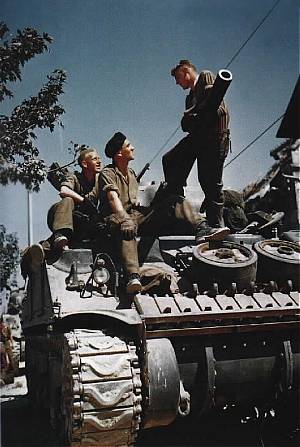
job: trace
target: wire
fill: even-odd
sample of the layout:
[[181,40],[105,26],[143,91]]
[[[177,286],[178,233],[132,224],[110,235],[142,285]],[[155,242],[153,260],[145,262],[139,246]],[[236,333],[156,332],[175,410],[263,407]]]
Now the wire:
[[270,10],[267,13],[257,26],[245,41],[239,49],[234,55],[226,66],[225,68],[227,69],[238,55],[241,51],[246,45],[254,35],[260,27],[266,20],[268,17],[277,6],[279,4],[280,0],[277,0]]
[[179,124],[178,126],[172,133],[166,141],[157,152],[154,156],[149,163],[149,165],[152,164],[152,163],[157,156],[161,153],[164,148],[169,142],[177,132],[179,130],[180,126]]
[[278,118],[263,131],[253,140],[243,149],[232,159],[227,163],[224,165],[224,169],[225,168],[231,164],[234,161],[243,153],[250,147],[269,130],[280,120],[283,118],[284,114]]
[[[272,12],[277,6],[281,0],[277,0],[270,10],[267,13],[263,18],[245,41],[234,55],[226,66],[225,68],[227,69],[242,50],[251,39],[261,26],[266,20]],[[149,167],[155,159],[161,152],[164,148],[177,132],[179,130],[180,126],[180,124],[173,132],[171,135],[156,153],[149,163]]]

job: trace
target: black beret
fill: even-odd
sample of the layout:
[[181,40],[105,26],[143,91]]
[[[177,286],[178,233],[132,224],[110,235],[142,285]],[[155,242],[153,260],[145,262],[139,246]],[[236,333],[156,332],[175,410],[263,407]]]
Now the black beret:
[[116,153],[120,150],[126,138],[124,134],[120,132],[116,132],[113,136],[107,143],[105,147],[105,155],[110,158],[113,158]]

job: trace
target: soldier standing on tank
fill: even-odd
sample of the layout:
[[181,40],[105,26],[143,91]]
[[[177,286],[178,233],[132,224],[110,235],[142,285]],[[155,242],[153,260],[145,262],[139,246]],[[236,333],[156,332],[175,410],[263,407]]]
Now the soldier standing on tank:
[[66,179],[62,182],[59,194],[62,199],[50,207],[48,212],[47,219],[48,226],[53,233],[51,237],[39,244],[35,244],[25,249],[23,254],[21,266],[22,274],[25,277],[29,271],[37,271],[42,263],[46,252],[46,256],[53,252],[59,255],[63,249],[68,248],[68,244],[73,238],[77,238],[81,239],[88,236],[92,228],[90,217],[97,213],[98,181],[98,176],[101,170],[102,166],[101,160],[97,152],[94,148],[88,148],[81,151],[78,159],[78,163],[82,171],[67,175]]
[[127,276],[127,293],[131,294],[140,292],[141,287],[136,235],[147,235],[156,236],[161,233],[164,227],[172,227],[172,223],[180,221],[186,222],[196,236],[196,243],[212,240],[219,240],[229,233],[229,229],[225,228],[212,229],[206,224],[206,219],[195,212],[189,202],[182,197],[173,194],[166,197],[162,203],[155,201],[155,205],[148,207],[142,207],[137,203],[138,183],[134,171],[129,167],[129,163],[134,159],[134,147],[123,133],[117,132],[107,143],[105,149],[106,156],[112,159],[112,163],[104,168],[100,175],[99,189],[100,193],[100,212],[107,224],[110,233],[114,236],[119,246],[124,269]]
[[[162,161],[165,178],[169,191],[183,195],[183,188],[194,163],[197,158],[198,179],[205,196],[205,206],[208,223],[211,227],[220,227],[224,225],[223,216],[224,197],[222,191],[222,179],[224,162],[230,146],[229,115],[228,109],[223,100],[217,111],[211,111],[206,109],[206,102],[216,77],[212,72],[204,70],[198,73],[196,67],[188,60],[182,60],[171,71],[171,75],[175,78],[176,84],[185,90],[189,89],[189,93],[186,98],[185,104],[186,110],[181,121],[182,131],[189,133],[176,146],[164,155]],[[197,111],[194,110],[197,105]]]

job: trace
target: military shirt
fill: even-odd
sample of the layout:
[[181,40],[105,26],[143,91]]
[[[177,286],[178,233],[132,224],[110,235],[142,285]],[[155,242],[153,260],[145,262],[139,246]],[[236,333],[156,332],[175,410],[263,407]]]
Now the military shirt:
[[[185,105],[186,109],[189,109],[196,104],[201,111],[201,108],[205,108],[206,102],[210,89],[212,88],[215,81],[216,77],[212,72],[207,70],[200,71],[199,77],[194,90],[190,90],[190,91],[186,98]],[[212,125],[211,129],[207,129],[208,133],[210,130],[214,131],[219,132],[223,131],[227,129],[229,125],[229,114],[228,109],[223,99],[217,111],[216,121]]]
[[126,212],[129,212],[137,206],[138,184],[135,173],[131,168],[128,168],[128,177],[126,178],[118,168],[117,166],[111,164],[105,167],[101,172],[99,181],[100,197],[100,211],[104,218],[112,213],[110,205],[107,198],[107,192],[112,190],[116,192]]
[[67,175],[66,179],[61,183],[61,186],[65,186],[69,187],[69,188],[82,196],[83,196],[91,192],[92,190],[98,182],[97,180],[99,174],[96,174],[95,181],[91,182],[89,182],[83,174],[79,172],[74,172],[74,174],[71,174]]
[[[82,173],[78,172],[74,172],[74,174],[69,174],[66,178],[61,184],[61,186],[66,186],[80,195],[83,196],[87,195],[94,203],[96,205],[97,205],[99,193],[99,174],[96,174],[94,182],[88,182],[86,178]],[[81,204],[75,204],[76,209],[81,208]]]

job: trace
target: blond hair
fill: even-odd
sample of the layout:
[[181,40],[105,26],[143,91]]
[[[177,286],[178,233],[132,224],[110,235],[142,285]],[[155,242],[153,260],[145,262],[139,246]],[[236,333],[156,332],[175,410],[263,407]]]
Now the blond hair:
[[95,148],[90,147],[82,150],[81,149],[77,162],[78,160],[78,164],[82,167],[82,161],[84,161],[90,153],[97,152]]

